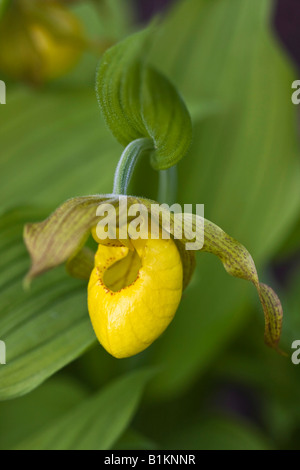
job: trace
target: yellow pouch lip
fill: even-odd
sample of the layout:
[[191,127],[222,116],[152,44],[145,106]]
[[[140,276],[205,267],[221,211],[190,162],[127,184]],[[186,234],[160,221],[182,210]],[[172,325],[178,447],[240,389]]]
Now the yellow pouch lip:
[[94,329],[99,341],[109,353],[118,358],[130,357],[144,350],[159,337],[173,319],[181,298],[183,272],[180,255],[174,242],[170,240],[136,240],[132,241],[140,258],[141,266],[135,280],[128,285],[115,292],[104,283],[104,273],[118,261],[124,259],[129,252],[128,247],[110,247],[99,245],[95,260],[95,267],[90,278],[89,289],[89,311]]

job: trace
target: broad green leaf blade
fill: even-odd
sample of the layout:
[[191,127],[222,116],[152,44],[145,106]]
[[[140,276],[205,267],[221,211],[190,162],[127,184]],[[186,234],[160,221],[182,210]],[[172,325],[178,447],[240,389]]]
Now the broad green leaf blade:
[[40,431],[47,425],[60,418],[62,414],[70,411],[81,402],[89,396],[88,391],[76,381],[67,377],[62,376],[51,379],[26,396],[13,400],[0,403],[0,424],[2,431],[0,437],[0,450],[6,450],[12,448],[29,436]]
[[83,353],[96,340],[90,322],[86,305],[86,286],[82,282],[69,278],[63,268],[52,272],[39,279],[28,292],[23,292],[22,281],[28,269],[28,255],[22,239],[22,228],[27,219],[41,218],[41,211],[23,208],[6,213],[0,220],[0,227],[1,237],[0,242],[1,262],[0,290],[1,300],[0,325],[1,340],[6,342],[7,364],[0,367],[0,400],[14,398],[29,392],[43,382],[50,376]]
[[153,374],[153,371],[145,370],[140,370],[129,374],[122,378],[117,380],[96,395],[87,400],[70,412],[63,416],[43,431],[27,439],[18,445],[17,449],[38,450],[107,450],[111,448],[122,434],[129,424],[136,410],[145,386]]
[[151,160],[153,167],[158,170],[164,170],[176,164],[187,152],[190,146],[192,135],[191,119],[184,103],[175,88],[166,77],[145,63],[145,57],[147,53],[150,34],[154,32],[152,27],[127,38],[107,51],[104,55],[100,64],[97,77],[97,89],[99,105],[110,129],[120,143],[125,146],[140,138],[152,138],[154,151]]
[[[156,67],[170,77],[189,103],[216,102],[216,111],[195,124],[192,148],[183,162],[178,164],[179,203],[204,203],[206,218],[213,221],[250,250],[260,272],[286,236],[299,215],[300,191],[299,146],[295,123],[296,111],[290,100],[291,83],[296,77],[269,30],[271,1],[265,0],[235,0],[213,1],[192,0],[188,2],[178,2],[162,28],[151,58]],[[155,394],[167,396],[185,389],[221,352],[228,340],[237,334],[247,319],[254,292],[247,284],[227,278],[218,261],[207,255],[198,253],[195,276],[187,294],[183,299],[175,318],[160,342],[151,347],[149,360],[159,362],[164,358],[166,370],[155,383]]]
[[0,188],[1,208],[8,208],[22,204],[32,204],[47,207],[53,210],[64,201],[75,196],[87,194],[110,193],[112,189],[113,176],[122,148],[111,135],[100,115],[93,86],[94,70],[84,86],[80,88],[71,82],[60,87],[51,87],[42,91],[23,88],[14,89],[12,84],[7,92],[8,105],[1,107],[0,126],[1,153],[0,170],[2,183]]

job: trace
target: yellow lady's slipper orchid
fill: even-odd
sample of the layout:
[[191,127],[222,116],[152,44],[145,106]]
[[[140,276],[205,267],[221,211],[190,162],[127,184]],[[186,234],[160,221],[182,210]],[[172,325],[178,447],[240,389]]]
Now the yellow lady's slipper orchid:
[[[98,238],[95,227],[99,222],[99,216],[96,215],[99,205],[110,203],[119,210],[120,199],[114,195],[95,195],[70,199],[61,206],[47,219],[39,223],[27,224],[24,231],[24,239],[32,260],[32,266],[25,280],[26,284],[46,271],[66,262],[68,273],[72,276],[81,279],[89,280],[88,293],[89,312],[96,335],[106,350],[114,356],[120,358],[132,356],[144,350],[165,330],[172,320],[179,304],[183,290],[189,283],[195,267],[195,252],[186,249],[187,238],[175,239],[175,223],[170,225],[170,239],[142,239],[134,240],[129,225],[127,229],[128,239],[123,239],[123,233],[116,230],[116,238],[104,240]],[[260,283],[254,262],[246,248],[213,223],[205,219],[204,224],[204,245],[200,251],[214,254],[220,259],[225,269],[230,275],[252,282],[256,288],[262,305],[265,317],[265,343],[281,353],[278,345],[280,338],[283,314],[281,303],[273,289],[264,284]],[[90,232],[99,246],[96,256],[84,245]],[[145,199],[127,196],[128,207],[138,202],[144,204],[149,211],[153,202]]]
[[183,271],[181,259],[175,243],[172,239],[165,240],[161,239],[156,240],[150,239],[140,240],[131,240],[134,250],[124,246],[111,246],[99,245],[95,260],[95,265],[90,278],[88,289],[88,302],[89,312],[96,336],[105,349],[116,358],[123,358],[132,356],[144,350],[163,333],[173,319],[181,298],[183,283]]

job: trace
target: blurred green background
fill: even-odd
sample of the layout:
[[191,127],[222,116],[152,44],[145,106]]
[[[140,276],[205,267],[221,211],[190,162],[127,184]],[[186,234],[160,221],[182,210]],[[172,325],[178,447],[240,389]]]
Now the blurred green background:
[[[191,151],[178,165],[178,203],[205,203],[205,216],[246,246],[255,260],[261,281],[273,286],[281,298],[284,310],[284,324],[281,346],[289,355],[285,359],[263,344],[263,313],[253,286],[228,276],[218,259],[208,254],[197,253],[197,269],[170,327],[148,350],[131,359],[117,360],[109,356],[95,340],[86,305],[86,283],[69,278],[62,267],[36,280],[28,293],[22,289],[22,280],[29,267],[29,258],[22,241],[22,230],[25,223],[41,220],[66,199],[74,196],[111,192],[114,170],[123,149],[106,128],[99,110],[94,89],[95,73],[103,48],[139,29],[133,2],[121,0],[65,2],[82,24],[88,41],[76,66],[57,80],[30,83],[26,80],[12,80],[0,61],[0,78],[7,84],[7,104],[0,109],[0,196],[0,339],[7,345],[7,365],[0,365],[0,448],[69,449],[300,449],[300,367],[291,362],[292,342],[300,339],[300,170],[297,107],[291,103],[292,84],[299,76],[270,28],[274,3],[270,0],[179,0],[162,16],[151,46],[151,62],[168,76],[183,95],[193,119],[194,135]],[[155,199],[157,195],[158,177],[147,162],[141,162],[130,192]],[[17,48],[12,47],[10,53],[13,61]]]

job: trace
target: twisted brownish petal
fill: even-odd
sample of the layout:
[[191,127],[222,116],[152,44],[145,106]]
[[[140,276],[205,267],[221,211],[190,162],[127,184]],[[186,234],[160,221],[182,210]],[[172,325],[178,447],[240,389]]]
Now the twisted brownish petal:
[[[278,347],[282,328],[283,310],[279,299],[275,292],[268,285],[260,284],[255,264],[250,254],[242,244],[227,234],[219,227],[208,220],[204,219],[204,245],[200,251],[211,253],[217,256],[222,262],[224,267],[229,274],[235,277],[250,281],[255,285],[263,308],[265,320],[265,340],[266,344],[281,353],[285,355]],[[193,241],[193,232],[197,231],[196,215],[194,218],[190,233],[190,238],[186,237],[179,240],[184,246],[189,242]],[[174,223],[172,229],[174,234],[176,228]],[[199,230],[203,230],[203,224],[199,224],[200,228]]]
[[88,196],[75,198],[68,200],[43,222],[31,224],[27,224],[24,229],[24,240],[31,257],[32,265],[26,279],[30,282],[36,276],[63,263],[76,254],[83,247],[92,227],[96,225],[98,218],[96,214],[97,208],[100,203],[115,200],[108,196]]

